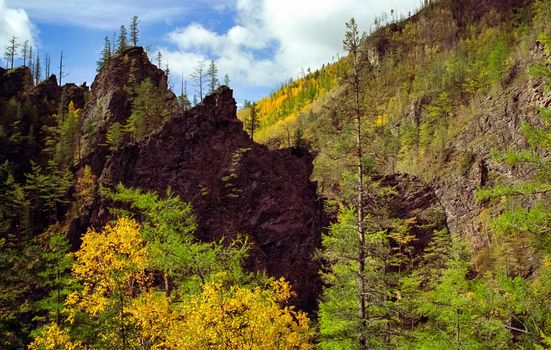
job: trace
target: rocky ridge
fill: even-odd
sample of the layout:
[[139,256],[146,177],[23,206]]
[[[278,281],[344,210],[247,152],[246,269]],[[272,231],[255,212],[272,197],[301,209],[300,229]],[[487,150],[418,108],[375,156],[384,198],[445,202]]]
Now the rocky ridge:
[[[246,233],[253,244],[245,267],[257,271],[264,271],[275,277],[283,276],[291,282],[297,294],[294,304],[305,310],[314,310],[321,286],[318,276],[319,264],[312,256],[320,244],[321,233],[327,223],[323,213],[323,200],[318,197],[315,183],[310,181],[313,156],[303,149],[286,149],[273,151],[252,141],[236,116],[236,105],[231,89],[223,86],[185,114],[174,113],[167,123],[141,141],[126,144],[113,151],[101,146],[108,126],[117,121],[122,123],[130,114],[132,97],[124,88],[131,70],[138,81],[150,76],[153,81],[162,82],[162,72],[150,64],[141,48],[134,48],[120,55],[105,69],[101,71],[92,87],[92,96],[83,113],[83,125],[93,125],[95,131],[90,134],[83,132],[84,153],[79,166],[91,165],[100,185],[110,187],[122,182],[126,186],[156,192],[162,196],[168,187],[184,201],[191,202],[198,222],[197,237],[204,240],[231,239]],[[96,197],[80,217],[73,221],[70,228],[72,242],[76,245],[88,226],[100,227],[111,219],[107,210],[108,203]]]

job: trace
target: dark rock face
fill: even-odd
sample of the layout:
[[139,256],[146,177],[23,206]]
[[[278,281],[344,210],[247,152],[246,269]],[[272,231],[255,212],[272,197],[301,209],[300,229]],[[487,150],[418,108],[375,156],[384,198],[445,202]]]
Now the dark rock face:
[[[153,83],[161,89],[167,90],[166,74],[150,62],[142,47],[132,47],[118,54],[102,68],[92,84],[90,99],[82,113],[81,123],[80,152],[77,156],[81,163],[90,165],[94,174],[100,174],[106,159],[110,153],[106,143],[106,136],[108,129],[113,123],[118,122],[124,125],[131,113],[131,102],[134,96],[133,88],[142,81],[147,78],[151,79]],[[174,99],[173,95],[168,97]]]
[[31,89],[33,85],[32,80],[31,73],[28,67],[21,67],[10,70],[6,70],[0,67],[0,97],[8,99],[12,97],[18,97]]
[[[129,187],[136,187],[164,194],[168,186],[184,200],[192,203],[198,220],[198,237],[207,240],[236,237],[239,232],[248,234],[253,245],[246,267],[256,270],[264,270],[272,276],[284,276],[291,282],[298,295],[295,301],[296,305],[305,310],[314,310],[320,289],[318,274],[319,264],[313,261],[312,255],[320,245],[321,230],[325,223],[321,201],[316,194],[316,184],[309,180],[312,170],[312,156],[303,150],[293,149],[270,151],[264,146],[254,143],[242,129],[242,124],[236,117],[236,106],[230,88],[223,87],[183,116],[173,117],[165,126],[140,142],[124,146],[115,151],[106,163],[99,182],[105,186],[112,186],[121,183]],[[89,224],[100,226],[108,221],[105,205],[98,200],[91,206],[87,216],[80,219],[80,231]]]

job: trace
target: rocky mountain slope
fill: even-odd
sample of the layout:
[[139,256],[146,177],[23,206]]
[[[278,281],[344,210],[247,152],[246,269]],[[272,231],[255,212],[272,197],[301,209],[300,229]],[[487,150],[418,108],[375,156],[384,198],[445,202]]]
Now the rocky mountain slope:
[[136,95],[134,88],[145,79],[149,78],[158,89],[167,92],[167,105],[171,106],[175,96],[167,91],[167,80],[164,72],[150,62],[142,47],[132,47],[117,55],[104,66],[95,78],[91,88],[90,98],[83,111],[80,123],[80,154],[75,155],[75,162],[90,165],[94,174],[100,174],[104,163],[110,152],[106,139],[108,128],[115,122],[125,125],[131,113],[132,101]]
[[[112,152],[104,146],[105,130],[114,122],[124,122],[130,114],[130,95],[123,90],[129,73],[132,69],[138,81],[150,76],[155,80],[162,80],[162,72],[150,64],[141,48],[134,48],[122,54],[100,73],[92,86],[92,97],[84,111],[83,124],[94,125],[94,133],[83,133],[84,156],[79,166],[91,165],[101,185],[111,187],[119,183],[132,187],[164,194],[169,187],[185,201],[191,202],[198,220],[198,237],[206,240],[233,239],[239,234],[247,234],[253,244],[247,264],[250,269],[264,271],[273,276],[284,276],[291,282],[298,295],[295,304],[306,310],[313,310],[321,286],[317,277],[319,265],[312,257],[319,246],[322,229],[327,225],[323,212],[323,201],[318,196],[315,183],[310,181],[313,156],[303,149],[288,149],[273,151],[253,142],[243,130],[243,125],[236,117],[236,103],[229,88],[222,87],[184,115],[173,115],[165,125],[141,141],[124,145]],[[89,226],[100,227],[110,219],[106,210],[107,203],[97,197],[82,216],[74,222],[71,229],[73,242],[78,242],[78,238]]]

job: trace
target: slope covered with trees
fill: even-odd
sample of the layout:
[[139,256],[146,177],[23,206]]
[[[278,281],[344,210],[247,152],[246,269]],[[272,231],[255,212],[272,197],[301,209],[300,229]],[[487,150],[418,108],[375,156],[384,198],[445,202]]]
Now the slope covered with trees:
[[[158,52],[156,67],[139,46],[138,17],[105,44],[90,98],[86,87],[58,86],[55,76],[38,84],[41,66],[15,68],[17,41],[10,42],[4,54],[10,70],[0,69],[0,347],[8,349],[84,349],[88,348],[143,349],[545,349],[551,347],[551,119],[551,3],[547,0],[425,0],[420,11],[406,19],[383,15],[368,34],[362,36],[354,19],[343,25],[346,56],[288,82],[268,97],[247,104],[237,115],[231,89],[221,87],[215,62],[199,62],[191,79],[198,91],[191,106],[184,77],[179,98],[170,89],[170,67],[162,67],[162,52]],[[24,44],[23,65],[35,59]]]
[[[324,240],[321,255],[328,267],[322,273],[326,283],[320,305],[320,347],[325,349],[368,348],[526,348],[545,343],[550,315],[548,262],[550,217],[547,112],[539,108],[550,103],[544,80],[548,79],[548,42],[550,5],[548,1],[431,1],[408,20],[395,20],[360,39],[350,22],[344,42],[349,54],[339,62],[344,66],[336,79],[338,83],[325,97],[312,102],[322,106],[297,115],[293,109],[283,110],[278,106],[259,111],[259,120],[276,119],[255,129],[256,139],[276,148],[290,144],[286,130],[274,128],[278,123],[303,134],[307,142],[318,154],[313,172],[322,192],[338,204],[334,212],[337,220]],[[449,230],[435,230],[429,243],[420,251],[413,249],[420,238],[411,227],[418,215],[391,221],[385,208],[378,207],[376,198],[395,189],[381,184],[380,176],[397,172],[412,174],[431,184],[446,211]],[[276,92],[272,96],[291,96],[289,85]],[[357,48],[351,47],[351,37],[361,41]]]

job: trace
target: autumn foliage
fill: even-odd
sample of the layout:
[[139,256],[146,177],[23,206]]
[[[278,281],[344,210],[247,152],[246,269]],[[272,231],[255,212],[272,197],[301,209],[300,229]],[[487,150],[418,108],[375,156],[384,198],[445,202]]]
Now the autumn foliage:
[[[72,270],[72,279],[79,287],[66,298],[65,305],[69,316],[61,324],[49,323],[37,331],[35,341],[29,345],[29,349],[77,349],[94,348],[131,349],[311,349],[309,321],[305,314],[287,305],[293,294],[290,286],[283,278],[272,281],[252,278],[249,283],[237,284],[227,272],[220,272],[220,268],[204,270],[204,282],[197,288],[180,288],[166,289],[164,284],[157,281],[165,279],[173,283],[186,280],[183,276],[174,276],[182,271],[196,272],[184,266],[160,272],[158,258],[152,251],[150,245],[159,249],[163,243],[155,239],[152,230],[164,228],[168,222],[156,215],[156,227],[147,222],[144,227],[132,218],[121,217],[113,223],[107,225],[99,232],[91,229],[83,236],[80,250],[75,254],[76,260]],[[167,242],[167,244],[187,245],[197,251],[198,244],[204,244],[194,258],[199,260],[219,254],[221,250],[214,245],[203,243],[193,243],[191,239],[186,242]],[[138,204],[144,209],[153,203],[156,208],[166,202],[153,195],[130,191],[123,194],[135,196],[140,200],[147,198],[150,202]],[[183,231],[194,228],[193,219],[181,217],[180,222],[167,211],[169,219]],[[240,261],[216,259],[229,265],[237,262],[237,266],[226,266],[227,271],[240,269]],[[176,208],[184,207],[177,197],[166,199]],[[181,264],[187,264],[186,260],[175,260]]]

